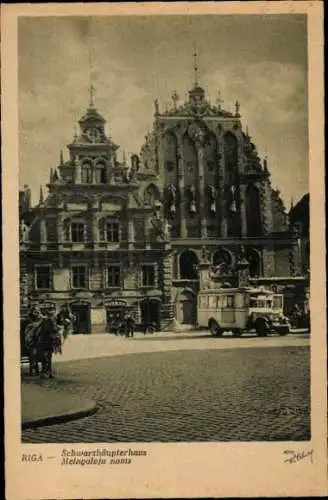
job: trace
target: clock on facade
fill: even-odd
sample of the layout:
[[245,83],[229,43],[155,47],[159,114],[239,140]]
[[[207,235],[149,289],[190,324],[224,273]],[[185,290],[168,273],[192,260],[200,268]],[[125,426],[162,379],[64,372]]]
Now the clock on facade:
[[96,142],[99,138],[100,137],[100,133],[98,129],[96,128],[88,128],[86,132],[87,136],[92,142]]

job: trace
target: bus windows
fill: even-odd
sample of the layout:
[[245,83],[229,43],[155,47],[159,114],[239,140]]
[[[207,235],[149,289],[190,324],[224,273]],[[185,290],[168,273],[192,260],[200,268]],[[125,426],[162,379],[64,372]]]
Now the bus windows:
[[215,295],[210,295],[209,298],[209,308],[212,309],[216,309],[217,304],[216,297]]
[[274,295],[273,300],[273,309],[282,309],[283,305],[282,300],[282,295]]
[[199,299],[199,307],[202,309],[206,309],[207,307],[207,301],[208,297],[206,296],[200,296]]
[[233,308],[234,306],[234,297],[232,294],[231,296],[227,296],[227,308]]
[[234,306],[234,296],[232,295],[225,295],[227,296],[222,296],[222,308],[227,308],[227,309],[235,307]]

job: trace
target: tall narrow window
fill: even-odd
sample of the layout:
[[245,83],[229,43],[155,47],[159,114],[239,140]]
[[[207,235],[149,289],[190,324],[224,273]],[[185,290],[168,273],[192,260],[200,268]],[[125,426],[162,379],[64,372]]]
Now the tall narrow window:
[[143,265],[142,268],[142,285],[145,287],[151,287],[155,285],[155,269],[154,265]]
[[73,267],[72,268],[72,288],[78,289],[81,288],[87,288],[87,267],[83,265],[77,265]]
[[84,223],[76,222],[78,223],[72,223],[71,228],[71,238],[73,243],[79,243],[84,242]]
[[47,289],[47,290],[51,288],[51,267],[49,266],[41,266],[36,268],[35,273],[36,271],[36,281],[35,279],[37,289]]
[[119,230],[119,223],[115,222],[107,222],[106,227],[106,238],[107,242],[119,242],[120,237]]
[[87,162],[83,163],[83,164],[81,168],[81,179],[82,183],[88,183],[86,184],[92,183],[92,168],[90,163]]
[[116,288],[120,287],[121,283],[121,273],[120,266],[118,265],[109,265],[107,269],[107,288],[111,288],[115,287]]
[[246,211],[247,233],[248,236],[259,236],[262,234],[261,213],[260,197],[258,189],[252,185],[248,185],[246,192]]

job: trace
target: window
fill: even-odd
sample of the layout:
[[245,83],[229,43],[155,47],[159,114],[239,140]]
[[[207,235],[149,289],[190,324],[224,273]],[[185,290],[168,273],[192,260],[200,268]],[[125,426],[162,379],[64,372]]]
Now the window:
[[107,222],[106,227],[106,240],[109,242],[119,242],[119,224],[116,222]]
[[234,306],[234,296],[232,295],[226,295],[228,296],[223,296],[222,301],[222,308],[233,308]]
[[273,300],[273,309],[282,309],[283,307],[283,300],[282,295],[274,295]]
[[142,286],[149,287],[154,286],[155,284],[155,269],[153,265],[146,265],[142,266]]
[[84,224],[82,223],[72,223],[71,228],[71,238],[72,242],[77,243],[84,242]]
[[107,267],[107,287],[111,288],[112,287],[120,287],[121,281],[121,273],[120,266],[118,265],[112,265]]
[[50,266],[43,266],[41,267],[37,267],[36,270],[36,288],[39,289],[50,289],[51,287],[51,270]]
[[206,296],[200,296],[199,299],[199,307],[202,309],[206,309],[207,307],[207,301],[208,297]]
[[211,296],[209,296],[209,308],[212,309],[216,309],[217,303],[217,299],[215,295]]
[[82,166],[81,171],[81,179],[82,183],[84,183],[88,184],[92,183],[92,171],[91,164],[88,163],[84,163]]
[[86,288],[87,286],[87,270],[86,266],[75,266],[73,267],[72,268],[72,288]]

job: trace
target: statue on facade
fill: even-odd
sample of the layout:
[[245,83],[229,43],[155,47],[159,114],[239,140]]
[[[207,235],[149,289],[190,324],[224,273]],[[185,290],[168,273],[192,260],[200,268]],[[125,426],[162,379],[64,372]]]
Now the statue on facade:
[[193,186],[189,186],[187,191],[189,199],[190,207],[190,213],[194,214],[197,212],[196,203],[196,196],[195,187]]
[[210,185],[208,186],[209,198],[210,212],[215,213],[216,211],[216,200],[217,192],[216,188],[212,185]]
[[27,242],[29,238],[29,227],[26,225],[24,220],[21,220],[19,231],[19,237],[21,242]]
[[177,190],[175,186],[172,184],[171,183],[168,187],[169,203],[169,210],[171,213],[175,213],[176,211],[177,194]]

